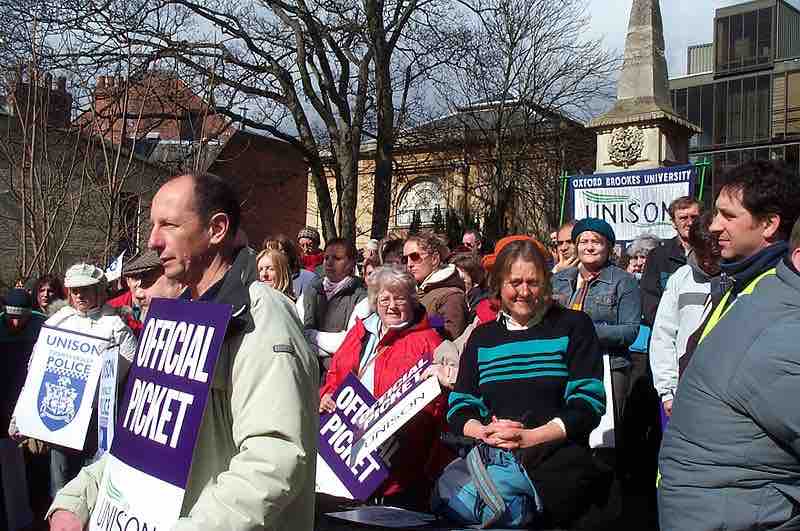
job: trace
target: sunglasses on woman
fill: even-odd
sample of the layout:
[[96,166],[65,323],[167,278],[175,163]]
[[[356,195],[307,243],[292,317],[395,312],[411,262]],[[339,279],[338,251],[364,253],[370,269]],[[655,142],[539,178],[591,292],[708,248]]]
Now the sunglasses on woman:
[[424,255],[418,252],[413,252],[406,255],[401,256],[401,263],[405,265],[410,262],[413,264],[419,263],[428,255]]

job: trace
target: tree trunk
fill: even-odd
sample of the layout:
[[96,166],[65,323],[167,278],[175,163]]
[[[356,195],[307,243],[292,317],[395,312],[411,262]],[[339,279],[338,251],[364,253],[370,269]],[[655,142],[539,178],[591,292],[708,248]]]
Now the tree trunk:
[[314,186],[317,202],[318,211],[320,218],[323,238],[327,241],[338,236],[333,207],[330,193],[324,168],[319,160],[314,161],[309,161],[312,182]]
[[383,17],[383,2],[371,2],[372,9],[368,12],[367,19],[371,36],[374,53],[377,117],[377,142],[375,154],[374,190],[372,215],[371,238],[380,239],[387,235],[390,215],[393,165],[394,121],[394,111],[393,92],[391,84],[391,51],[386,39]]
[[340,219],[339,236],[349,241],[355,242],[357,231],[356,217],[358,184],[358,156],[350,148],[357,150],[361,147],[356,143],[342,142],[337,153],[337,160],[341,174],[341,192],[338,199]]

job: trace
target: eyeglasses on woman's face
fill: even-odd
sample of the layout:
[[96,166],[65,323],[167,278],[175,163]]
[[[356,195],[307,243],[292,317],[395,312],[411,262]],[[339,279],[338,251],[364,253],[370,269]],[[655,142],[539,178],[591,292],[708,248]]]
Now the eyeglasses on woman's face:
[[387,308],[393,305],[400,306],[405,306],[408,302],[408,298],[401,296],[396,296],[384,291],[377,299],[378,306],[383,308]]

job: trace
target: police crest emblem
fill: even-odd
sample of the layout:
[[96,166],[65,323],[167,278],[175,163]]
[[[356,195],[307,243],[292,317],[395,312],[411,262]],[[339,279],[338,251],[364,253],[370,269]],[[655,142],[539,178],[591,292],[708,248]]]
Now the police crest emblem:
[[39,416],[45,426],[51,431],[56,431],[63,428],[71,423],[75,417],[80,407],[86,383],[86,374],[61,366],[56,366],[53,359],[47,365],[38,395],[38,408]]

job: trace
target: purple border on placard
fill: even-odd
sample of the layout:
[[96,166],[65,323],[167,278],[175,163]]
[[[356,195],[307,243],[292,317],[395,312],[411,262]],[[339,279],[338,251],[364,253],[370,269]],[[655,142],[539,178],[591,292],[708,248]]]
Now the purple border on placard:
[[[156,299],[151,303],[146,320],[143,324],[142,339],[146,340],[145,330],[150,322],[156,319],[179,321],[197,325],[212,326],[215,330],[203,369],[209,375],[207,382],[198,382],[186,377],[181,377],[145,367],[139,366],[139,353],[144,346],[144,341],[140,343],[136,357],[130,369],[115,423],[115,436],[112,443],[111,454],[132,467],[180,488],[186,487],[194,449],[214,374],[214,370],[232,312],[232,307],[228,305],[180,300]],[[133,385],[137,379],[193,395],[193,403],[187,407],[179,440],[175,448],[135,434],[122,426],[131,396]],[[171,434],[175,423],[178,403],[173,403],[172,409],[173,413],[172,419],[166,423],[164,433]]]
[[[388,475],[388,469],[375,451],[371,454],[380,467],[378,470],[373,471],[363,483],[358,481],[350,468],[346,465],[328,442],[328,438],[320,435],[318,452],[341,482],[356,499],[365,500],[381,485]],[[353,374],[349,374],[333,395],[334,402],[336,402],[342,390],[351,387],[359,397],[370,407],[376,400]],[[351,431],[355,432],[356,426],[349,417],[341,413],[339,416]],[[334,414],[325,414],[320,416],[320,431],[327,422]]]

